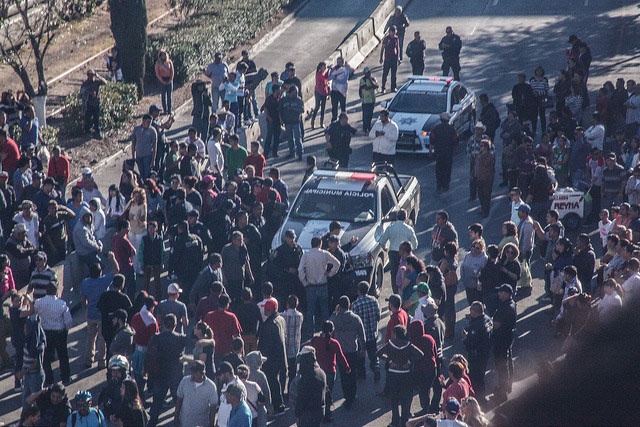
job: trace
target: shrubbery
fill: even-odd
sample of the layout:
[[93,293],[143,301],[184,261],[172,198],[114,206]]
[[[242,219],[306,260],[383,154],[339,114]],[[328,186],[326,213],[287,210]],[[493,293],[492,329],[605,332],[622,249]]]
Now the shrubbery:
[[[137,89],[134,84],[114,83],[109,83],[105,85],[100,88],[101,107],[101,114],[100,118],[102,130],[107,131],[118,128],[134,117],[135,111],[135,106],[138,102]],[[84,119],[82,111],[82,101],[78,96],[78,90],[65,98],[64,104],[62,132],[67,135],[72,136],[79,136],[84,134]]]
[[157,52],[162,48],[166,49],[173,61],[175,70],[174,85],[183,84],[213,61],[214,54],[218,51],[226,52],[239,44],[246,42],[252,38],[284,7],[289,4],[292,0],[238,0],[221,2],[216,1],[207,3],[206,7],[189,16],[180,24],[163,33],[149,36],[147,47],[146,64],[146,74],[148,81],[155,81],[154,65],[157,57]]

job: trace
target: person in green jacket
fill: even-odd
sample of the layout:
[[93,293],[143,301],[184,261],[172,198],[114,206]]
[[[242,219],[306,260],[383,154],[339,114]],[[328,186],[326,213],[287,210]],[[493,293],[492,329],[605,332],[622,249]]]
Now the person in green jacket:
[[229,180],[233,179],[233,173],[238,169],[244,169],[245,159],[247,158],[248,154],[247,150],[243,147],[239,146],[239,139],[237,135],[229,135],[229,142],[231,145],[226,152],[226,165],[228,178]]

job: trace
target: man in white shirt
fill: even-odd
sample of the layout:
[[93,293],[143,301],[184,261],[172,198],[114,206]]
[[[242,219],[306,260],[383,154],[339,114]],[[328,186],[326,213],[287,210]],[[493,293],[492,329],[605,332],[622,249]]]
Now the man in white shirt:
[[218,179],[222,179],[222,172],[224,169],[224,157],[221,145],[222,137],[222,133],[218,127],[214,127],[207,142],[207,151],[209,158],[208,168]]
[[307,312],[306,316],[307,326],[312,333],[314,329],[315,321],[316,306],[320,305],[320,325],[329,318],[328,307],[328,278],[333,276],[338,272],[340,265],[340,261],[334,257],[331,253],[325,250],[321,249],[321,237],[312,237],[311,242],[312,248],[307,252],[303,254],[298,269],[298,276],[305,289],[307,301]]
[[191,144],[195,145],[197,149],[197,156],[198,160],[204,159],[206,154],[205,150],[205,146],[203,142],[197,135],[197,128],[191,127],[188,131],[188,135],[184,141],[187,146]]
[[521,197],[522,192],[520,188],[514,186],[510,191],[509,195],[511,200],[511,212],[510,221],[515,223],[516,227],[520,224],[520,219],[518,213],[519,207],[524,203]]
[[596,147],[600,150],[602,150],[604,141],[605,133],[605,128],[603,124],[601,124],[601,119],[599,113],[595,112],[591,118],[591,126],[585,130],[585,137],[587,141],[592,148]]
[[233,407],[232,407],[231,403],[227,402],[226,393],[227,388],[232,384],[235,384],[242,389],[242,400],[246,400],[247,392],[245,386],[239,378],[234,374],[232,365],[228,362],[221,363],[217,370],[216,375],[223,385],[222,387],[218,412],[218,418],[217,425],[221,427],[227,427]]
[[622,284],[622,288],[624,291],[624,304],[627,305],[632,301],[637,300],[640,295],[640,262],[635,258],[631,258],[627,264],[627,269],[631,274],[629,278]]
[[373,162],[385,162],[393,163],[395,159],[396,145],[399,134],[398,125],[389,118],[389,111],[385,109],[381,111],[379,116],[380,118],[372,127],[369,133],[369,137],[373,139],[372,143],[373,147]]
[[205,425],[213,426],[218,402],[217,388],[214,382],[205,376],[205,365],[203,361],[199,360],[195,360],[190,367],[190,375],[183,378],[178,386],[177,393],[178,398],[175,406],[174,421],[174,425],[186,426]]

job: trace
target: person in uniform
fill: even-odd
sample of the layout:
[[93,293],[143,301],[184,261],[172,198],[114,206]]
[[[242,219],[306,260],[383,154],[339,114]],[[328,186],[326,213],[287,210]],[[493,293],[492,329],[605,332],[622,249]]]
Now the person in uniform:
[[448,113],[444,112],[440,114],[441,123],[435,126],[432,131],[430,141],[434,149],[436,162],[435,169],[436,175],[437,191],[448,191],[451,178],[451,171],[454,153],[459,138],[456,129],[449,123],[450,117]]
[[511,392],[513,377],[512,347],[514,339],[514,333],[517,317],[516,304],[512,298],[513,288],[507,284],[503,284],[498,290],[499,303],[496,311],[493,317],[493,331],[491,337],[492,344],[493,344],[496,369],[498,376],[498,386],[494,391],[497,400],[502,401],[507,401],[507,393]]

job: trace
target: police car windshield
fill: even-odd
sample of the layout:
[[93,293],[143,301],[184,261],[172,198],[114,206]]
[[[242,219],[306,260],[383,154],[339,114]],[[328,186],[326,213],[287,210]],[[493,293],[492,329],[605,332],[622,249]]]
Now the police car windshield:
[[438,114],[446,111],[447,101],[447,92],[405,91],[400,91],[393,99],[389,107],[389,111],[394,112],[425,114]]
[[336,220],[348,222],[367,223],[375,221],[376,217],[376,197],[374,192],[364,192],[333,189],[307,188],[300,194],[291,210],[290,217],[295,219],[320,220]]

